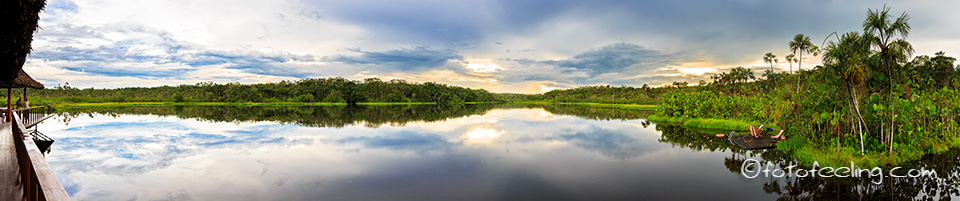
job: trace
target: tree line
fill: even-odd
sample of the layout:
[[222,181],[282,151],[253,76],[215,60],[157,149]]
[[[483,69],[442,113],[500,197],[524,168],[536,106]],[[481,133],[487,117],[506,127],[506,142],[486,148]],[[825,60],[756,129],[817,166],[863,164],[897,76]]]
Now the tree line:
[[[230,83],[222,84],[207,82],[189,85],[150,87],[134,87],[111,89],[78,88],[72,87],[67,83],[49,89],[28,91],[30,99],[35,105],[39,102],[75,103],[122,102],[329,102],[354,104],[360,102],[433,102],[441,104],[455,104],[467,102],[488,102],[497,100],[493,94],[483,89],[474,89],[431,82],[421,83],[413,83],[402,80],[383,81],[377,78],[369,78],[362,81],[356,81],[338,77],[332,78],[313,78],[272,83],[250,84]],[[20,90],[13,93],[20,94]]]
[[597,85],[593,86],[585,86],[569,89],[560,89],[554,90],[541,94],[517,94],[503,93],[497,94],[497,98],[507,101],[543,101],[573,103],[573,102],[596,103],[629,104],[635,104],[654,105],[659,104],[662,95],[684,88],[697,88],[697,86],[690,86],[685,82],[676,82],[675,84],[662,87],[652,87],[646,84],[640,87],[624,86]]

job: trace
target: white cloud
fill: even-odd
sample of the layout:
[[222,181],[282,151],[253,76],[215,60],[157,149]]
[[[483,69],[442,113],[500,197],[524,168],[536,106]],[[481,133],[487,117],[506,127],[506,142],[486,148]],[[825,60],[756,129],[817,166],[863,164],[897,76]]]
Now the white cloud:
[[[493,1],[486,0],[397,2],[380,0],[334,1],[297,1],[214,0],[206,1],[97,0],[91,1],[50,0],[41,20],[27,69],[43,69],[47,72],[29,72],[49,86],[70,81],[82,87],[150,86],[208,81],[221,82],[263,82],[310,77],[340,76],[361,80],[365,76],[383,76],[483,88],[494,91],[537,93],[546,88],[600,84],[655,85],[679,80],[702,79],[713,70],[736,66],[758,66],[757,61],[763,53],[788,54],[786,43],[794,34],[803,33],[818,41],[829,32],[859,31],[864,9],[883,6],[865,2],[748,2],[732,0],[694,3],[671,2]],[[946,50],[948,56],[960,54],[959,29],[945,26],[953,14],[950,6],[958,2],[889,3],[895,12],[906,11],[912,15],[913,32],[910,39],[920,55]],[[813,68],[820,59],[804,55],[803,68]],[[777,67],[788,70],[790,64],[780,63]]]

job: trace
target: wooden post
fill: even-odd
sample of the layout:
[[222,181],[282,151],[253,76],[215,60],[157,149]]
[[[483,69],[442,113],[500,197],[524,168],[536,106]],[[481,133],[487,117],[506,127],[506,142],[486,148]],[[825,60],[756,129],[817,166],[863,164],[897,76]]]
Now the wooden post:
[[29,88],[24,87],[23,90],[23,98],[24,108],[29,108],[27,93],[27,89]]
[[7,122],[11,122],[12,118],[12,105],[11,101],[12,97],[12,88],[7,88],[8,90],[8,94],[7,92],[8,97],[7,106]]

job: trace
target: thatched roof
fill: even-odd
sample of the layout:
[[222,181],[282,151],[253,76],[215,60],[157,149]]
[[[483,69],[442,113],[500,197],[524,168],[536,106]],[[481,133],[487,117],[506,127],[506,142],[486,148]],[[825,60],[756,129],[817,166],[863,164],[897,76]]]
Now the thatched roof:
[[[17,75],[27,75],[21,71],[27,56],[31,50],[31,43],[33,38],[33,34],[36,30],[40,11],[45,7],[45,0],[0,0],[0,34],[0,80],[11,82],[17,82]],[[34,82],[31,78],[26,78]]]
[[21,69],[18,73],[17,77],[11,80],[0,80],[0,88],[23,88],[25,87],[37,89],[44,89],[43,85],[34,79]]

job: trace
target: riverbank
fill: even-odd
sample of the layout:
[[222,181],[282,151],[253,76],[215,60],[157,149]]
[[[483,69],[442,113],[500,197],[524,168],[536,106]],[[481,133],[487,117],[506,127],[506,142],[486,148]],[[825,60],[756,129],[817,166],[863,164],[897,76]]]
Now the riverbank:
[[525,104],[530,104],[535,105],[539,104],[564,105],[576,105],[581,106],[600,107],[604,107],[626,109],[651,110],[656,109],[659,105],[652,105],[630,104],[619,104],[599,103],[577,102],[565,102],[543,101],[510,101],[506,103]]
[[[851,162],[863,167],[877,167],[893,165],[920,159],[924,155],[941,153],[947,151],[953,147],[960,147],[960,138],[953,138],[935,142],[925,150],[913,149],[905,149],[900,152],[893,154],[886,152],[869,152],[862,155],[858,148],[847,146],[827,147],[814,144],[804,137],[793,133],[786,133],[791,137],[777,144],[777,149],[784,151],[805,165],[812,165],[815,161],[821,167],[838,167],[849,166]],[[650,121],[658,124],[679,125],[688,128],[695,128],[728,131],[747,131],[750,124],[756,126],[761,122],[751,122],[729,119],[695,118],[667,117],[654,114],[647,117]],[[769,125],[768,127],[779,129],[778,125]]]
[[774,124],[765,124],[761,122],[751,122],[738,120],[726,119],[700,118],[692,118],[672,117],[662,116],[654,114],[647,117],[648,120],[659,124],[663,124],[680,125],[685,127],[718,130],[741,131],[748,131],[750,125],[758,126],[762,124],[766,127],[777,129],[780,127]]

